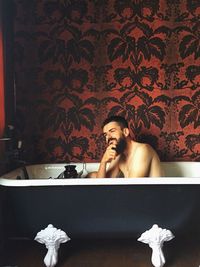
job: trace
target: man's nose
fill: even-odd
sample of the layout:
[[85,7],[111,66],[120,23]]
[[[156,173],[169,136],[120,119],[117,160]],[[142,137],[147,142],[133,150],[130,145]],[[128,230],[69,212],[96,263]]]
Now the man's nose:
[[111,134],[109,133],[107,133],[106,137],[106,141],[107,141],[111,138]]
[[109,142],[115,139],[111,136],[109,137],[108,138],[107,142]]
[[109,133],[107,137],[109,138],[107,139],[111,139],[112,137],[110,133]]

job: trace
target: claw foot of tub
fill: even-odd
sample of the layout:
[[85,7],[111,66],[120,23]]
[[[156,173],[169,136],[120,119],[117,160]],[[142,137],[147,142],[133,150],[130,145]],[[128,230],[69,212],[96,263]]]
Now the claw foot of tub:
[[174,236],[170,230],[160,228],[158,225],[154,224],[151,229],[148,230],[143,233],[138,239],[138,241],[148,244],[151,249],[152,247],[152,255],[151,259],[152,263],[155,267],[163,267],[163,266],[165,263],[165,258],[162,250],[163,244],[165,241],[169,241],[174,238]]
[[61,230],[56,228],[51,224],[49,224],[47,228],[38,232],[35,238],[36,241],[42,244],[46,244],[45,245],[48,250],[48,251],[44,259],[44,262],[47,267],[53,267],[57,264],[58,258],[58,250],[60,246],[61,243],[64,243],[70,240],[70,239],[65,232]]

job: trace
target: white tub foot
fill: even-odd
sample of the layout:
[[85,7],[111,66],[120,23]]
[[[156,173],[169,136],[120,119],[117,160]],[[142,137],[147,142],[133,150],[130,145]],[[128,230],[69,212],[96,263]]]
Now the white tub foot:
[[56,228],[51,224],[49,224],[47,228],[38,232],[35,238],[36,241],[45,245],[48,250],[48,251],[44,259],[44,262],[47,267],[53,267],[57,264],[58,254],[58,250],[60,246],[60,243],[64,243],[70,240],[70,239],[65,232],[61,230]]
[[164,255],[162,250],[163,244],[165,241],[169,241],[174,238],[174,236],[170,230],[159,228],[158,225],[154,224],[151,229],[148,230],[143,233],[138,239],[138,241],[148,244],[151,249],[152,247],[152,255],[151,259],[152,263],[155,267],[161,267],[165,264],[165,260]]

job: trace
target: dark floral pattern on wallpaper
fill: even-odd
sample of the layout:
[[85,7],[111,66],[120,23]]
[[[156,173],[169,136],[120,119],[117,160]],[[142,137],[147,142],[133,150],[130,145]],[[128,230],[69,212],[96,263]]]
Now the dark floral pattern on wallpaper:
[[[123,115],[128,119],[133,137],[137,140],[150,143],[158,152],[162,160],[200,160],[200,139],[199,135],[200,119],[200,29],[199,18],[200,2],[196,1],[130,0],[123,1],[115,0],[87,0],[31,1],[29,5],[26,1],[15,1],[15,79],[17,91],[18,126],[26,142],[27,147],[31,147],[32,139],[36,145],[31,154],[31,161],[98,161],[105,146],[100,124],[106,116],[116,114]],[[29,132],[29,139],[25,138]],[[37,115],[33,114],[36,109]]]

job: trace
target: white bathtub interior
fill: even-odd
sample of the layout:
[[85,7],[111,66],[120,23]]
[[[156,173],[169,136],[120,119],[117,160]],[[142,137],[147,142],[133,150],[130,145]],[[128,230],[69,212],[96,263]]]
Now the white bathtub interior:
[[[162,162],[161,164],[163,168],[164,172],[164,177],[182,177],[199,178],[200,176],[200,162]],[[29,179],[45,179],[56,178],[64,171],[67,164],[63,163],[48,163],[50,164],[45,164],[29,165],[25,167],[29,177]],[[85,168],[87,173],[95,171],[98,169],[99,163],[69,163],[72,165],[76,165],[76,169],[78,173],[82,173],[80,172]],[[24,172],[23,167],[21,167],[17,169],[7,173],[1,176],[0,178],[11,179],[16,179],[18,175],[18,177],[24,178]]]

